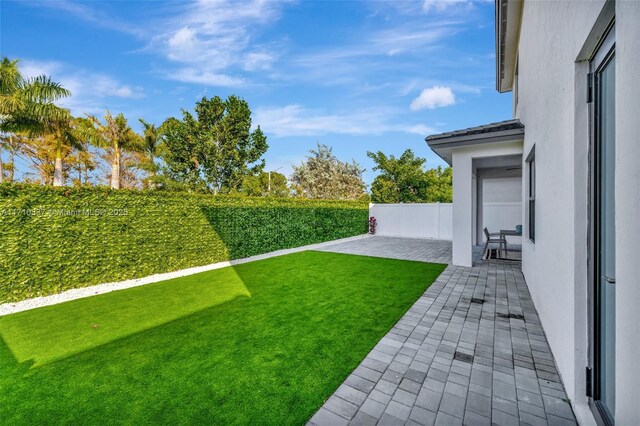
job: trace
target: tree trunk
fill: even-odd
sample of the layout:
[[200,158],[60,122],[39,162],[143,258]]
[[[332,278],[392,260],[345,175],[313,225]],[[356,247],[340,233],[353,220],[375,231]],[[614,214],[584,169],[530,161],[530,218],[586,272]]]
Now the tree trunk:
[[149,176],[147,180],[147,188],[151,188],[155,189],[156,185],[154,181],[155,175],[156,174],[155,169],[154,155],[150,153],[149,157],[150,165]]
[[85,163],[84,168],[84,172],[83,170],[84,176],[84,185],[86,185],[89,181],[89,168]]
[[63,177],[62,156],[62,152],[61,143],[58,139],[56,146],[56,153],[54,173],[53,184],[56,187],[63,186]]
[[9,173],[8,180],[9,182],[13,182],[14,178],[15,168],[15,149],[12,144],[10,148],[9,153],[9,158],[11,166]]
[[114,155],[112,164],[111,185],[111,189],[120,189],[120,153],[119,148],[116,144],[114,147]]
[[2,152],[0,148],[0,183],[2,183],[4,179],[4,175],[2,159]]

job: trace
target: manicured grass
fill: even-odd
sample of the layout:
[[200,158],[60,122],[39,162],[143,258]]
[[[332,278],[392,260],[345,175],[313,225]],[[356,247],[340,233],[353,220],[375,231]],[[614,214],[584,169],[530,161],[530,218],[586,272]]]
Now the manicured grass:
[[307,251],[194,275],[21,313],[0,318],[0,419],[7,424],[111,423],[250,424],[303,424],[443,270],[446,265]]

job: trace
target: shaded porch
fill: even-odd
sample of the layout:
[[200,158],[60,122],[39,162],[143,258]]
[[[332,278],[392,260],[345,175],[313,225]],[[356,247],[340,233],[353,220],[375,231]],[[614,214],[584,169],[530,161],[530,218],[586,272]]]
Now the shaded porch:
[[[453,167],[453,234],[452,257],[453,264],[463,266],[472,266],[474,257],[473,246],[485,243],[484,227],[494,234],[503,230],[515,230],[517,225],[522,225],[524,217],[522,199],[523,190],[522,177],[524,126],[517,120],[506,121],[430,136],[426,139],[431,149]],[[518,236],[507,236],[508,243],[517,246],[522,238]]]

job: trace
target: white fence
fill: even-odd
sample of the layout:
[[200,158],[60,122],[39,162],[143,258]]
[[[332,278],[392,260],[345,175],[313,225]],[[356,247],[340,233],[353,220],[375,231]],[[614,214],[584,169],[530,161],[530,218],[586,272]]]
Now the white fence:
[[[502,229],[515,230],[516,225],[522,225],[522,202],[484,202],[482,217],[484,227],[487,227],[490,232],[497,232]],[[506,240],[510,243],[521,244],[521,237],[508,236]]]
[[[370,204],[369,215],[375,217],[377,221],[377,235],[386,236],[393,236],[413,238],[428,238],[446,240],[452,240],[452,203],[404,204]],[[518,202],[484,202],[482,213],[482,226],[477,230],[482,239],[479,244],[484,243],[483,227],[487,227],[492,232],[497,232],[502,229],[511,229],[515,230],[515,226],[522,223],[522,204]],[[509,243],[521,244],[521,237],[507,237]]]
[[377,221],[377,235],[417,238],[428,238],[446,240],[452,240],[452,203],[433,203],[417,204],[370,204],[369,215],[375,217]]

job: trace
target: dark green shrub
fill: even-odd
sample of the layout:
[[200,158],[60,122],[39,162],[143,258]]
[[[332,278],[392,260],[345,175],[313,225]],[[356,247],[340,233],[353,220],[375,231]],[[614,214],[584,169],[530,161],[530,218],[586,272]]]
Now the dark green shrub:
[[68,289],[139,277],[250,256],[275,250],[294,247],[367,233],[368,208],[366,203],[273,198],[215,196],[184,193],[145,192],[96,188],[77,189],[0,184],[0,303],[56,293]]

